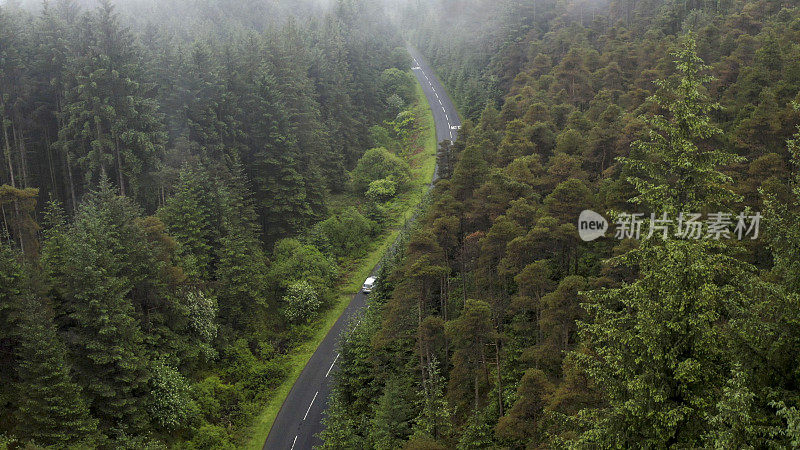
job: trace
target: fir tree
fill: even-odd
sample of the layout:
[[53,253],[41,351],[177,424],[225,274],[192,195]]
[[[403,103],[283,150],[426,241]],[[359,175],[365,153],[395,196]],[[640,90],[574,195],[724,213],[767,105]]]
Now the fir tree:
[[373,448],[377,450],[386,450],[398,448],[411,434],[411,422],[415,414],[414,400],[409,396],[413,391],[408,384],[409,380],[390,379],[384,389],[383,394],[376,404],[374,414],[369,433]]
[[[695,241],[674,239],[663,242],[651,238],[618,259],[624,267],[639,267],[638,279],[619,288],[594,291],[589,295],[590,322],[581,324],[581,337],[595,357],[579,352],[574,353],[592,380],[603,389],[607,403],[604,408],[583,410],[587,428],[578,441],[581,445],[620,446],[702,446],[711,428],[709,420],[721,399],[719,388],[729,376],[740,354],[729,337],[738,325],[752,322],[749,312],[766,299],[780,294],[772,287],[757,279],[754,268],[731,257],[723,245],[712,240]],[[670,91],[672,98],[657,95],[656,100],[673,114],[669,119],[658,117],[651,123],[650,144],[638,144],[647,151],[640,160],[626,159],[623,164],[647,174],[645,178],[630,178],[638,194],[632,201],[654,209],[672,213],[722,207],[737,197],[721,185],[729,179],[720,170],[720,165],[732,159],[718,150],[700,151],[697,143],[717,131],[705,115],[712,107],[698,89],[707,78],[698,75],[703,66],[696,54],[694,38],[689,35],[682,50],[675,53],[679,75],[678,88]],[[750,441],[749,445],[764,445],[764,441]]]
[[131,194],[142,198],[144,176],[155,167],[155,160],[160,154],[165,138],[157,105],[150,96],[137,69],[138,55],[129,32],[119,24],[118,17],[109,1],[104,0],[94,15],[84,17],[79,37],[80,47],[72,49],[73,58],[69,65],[69,86],[60,116],[63,124],[56,145],[66,151],[84,171],[84,179],[95,186],[102,174],[113,176],[122,195]]
[[67,349],[54,327],[51,310],[44,299],[31,296],[20,300],[25,306],[19,329],[20,343],[20,354],[24,356],[17,369],[19,380],[17,386],[20,393],[20,403],[17,412],[17,435],[36,444],[56,447],[91,446],[97,443],[97,420],[91,416],[81,388],[71,379],[71,368],[67,361]]
[[[44,247],[44,261],[56,284],[56,310],[65,316],[64,324],[74,338],[69,341],[75,363],[76,379],[83,388],[93,416],[97,417],[104,432],[136,434],[144,429],[147,419],[143,406],[148,376],[148,358],[144,344],[144,338],[131,295],[134,287],[132,279],[136,274],[131,263],[136,260],[137,233],[134,222],[135,213],[129,199],[116,195],[107,181],[101,179],[100,189],[90,195],[77,214],[74,223],[64,229],[62,236],[52,235]],[[61,268],[54,264],[65,264]]]
[[671,215],[686,212],[717,211],[737,199],[728,186],[732,179],[721,170],[726,165],[741,159],[718,148],[706,148],[710,140],[721,133],[720,128],[711,122],[712,113],[721,107],[709,101],[705,92],[704,84],[711,82],[714,78],[704,73],[709,69],[697,54],[697,45],[693,34],[688,34],[682,47],[673,54],[678,74],[678,79],[664,80],[655,83],[661,88],[651,100],[667,112],[668,116],[656,115],[643,117],[649,127],[645,139],[633,142],[631,156],[619,159],[628,175],[627,179],[638,192],[631,202],[651,208],[654,213],[666,212]]

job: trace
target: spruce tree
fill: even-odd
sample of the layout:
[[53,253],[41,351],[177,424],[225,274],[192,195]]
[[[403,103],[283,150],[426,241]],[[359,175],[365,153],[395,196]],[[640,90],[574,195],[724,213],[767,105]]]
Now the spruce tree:
[[657,81],[658,90],[651,100],[667,114],[641,117],[648,125],[645,138],[633,142],[630,157],[619,158],[628,181],[637,190],[637,195],[629,200],[633,203],[652,208],[652,212],[658,214],[664,212],[673,215],[684,212],[718,211],[737,199],[728,186],[732,179],[722,171],[722,167],[742,159],[715,146],[713,139],[722,133],[721,129],[711,122],[712,114],[721,107],[708,99],[704,85],[714,80],[712,76],[706,74],[709,68],[697,54],[697,45],[693,34],[688,34],[681,48],[674,52],[677,78]]
[[162,150],[165,138],[157,105],[151,96],[138,69],[139,56],[131,35],[120,23],[111,1],[103,0],[94,15],[83,17],[68,66],[68,86],[60,117],[62,124],[56,146],[66,152],[83,170],[83,179],[95,187],[102,174],[113,177],[122,195],[133,195],[141,198],[144,194],[144,177],[154,168]]
[[106,433],[136,434],[144,429],[147,419],[143,406],[148,376],[148,358],[145,346],[145,338],[138,320],[132,296],[134,284],[130,277],[136,276],[134,262],[138,258],[132,248],[144,240],[135,227],[135,209],[128,199],[117,195],[106,180],[101,179],[99,190],[91,193],[79,210],[73,224],[63,228],[63,234],[52,234],[45,243],[43,257],[48,273],[54,278],[57,312],[64,315],[63,325],[70,336],[69,347],[74,359],[76,379],[83,388],[93,415],[99,419],[101,429]]
[[[581,417],[586,428],[578,440],[579,445],[610,447],[687,447],[714,445],[716,438],[709,420],[722,400],[719,387],[732,377],[739,377],[732,366],[743,354],[731,337],[738,326],[752,322],[751,309],[780,293],[758,279],[754,268],[731,257],[724,244],[709,239],[696,241],[673,238],[665,241],[653,238],[642,242],[639,247],[618,258],[623,267],[638,268],[638,280],[613,289],[601,289],[590,293],[588,305],[591,320],[581,324],[581,337],[590,352],[577,351],[573,353],[594,383],[603,389],[606,405],[597,409],[584,409]],[[726,207],[738,198],[723,185],[730,179],[721,172],[721,165],[733,159],[722,151],[701,149],[699,144],[719,131],[706,116],[714,108],[700,89],[708,79],[700,73],[705,69],[696,53],[694,38],[690,34],[681,49],[675,53],[679,77],[675,88],[663,82],[664,89],[654,100],[671,114],[651,119],[648,140],[635,144],[643,153],[622,160],[623,166],[637,174],[629,178],[638,193],[631,202],[659,211],[673,214]],[[747,442],[754,446],[767,445],[765,440]]]
[[17,369],[19,380],[16,386],[19,393],[19,407],[17,411],[17,436],[39,445],[59,447],[80,446],[94,446],[97,442],[97,420],[92,418],[81,387],[72,380],[71,367],[67,360],[67,349],[60,336],[56,333],[50,308],[46,300],[29,294],[28,298],[18,299],[25,305],[19,328],[21,360]]
[[218,202],[217,185],[206,169],[187,165],[181,170],[179,182],[175,187],[175,193],[159,211],[158,215],[166,225],[169,233],[176,241],[178,245],[177,256],[182,267],[192,280],[208,280],[215,269],[215,260],[214,249],[219,245],[221,220]]

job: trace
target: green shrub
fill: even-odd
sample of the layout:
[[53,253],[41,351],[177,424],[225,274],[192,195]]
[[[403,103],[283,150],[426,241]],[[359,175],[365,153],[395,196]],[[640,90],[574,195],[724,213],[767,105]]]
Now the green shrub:
[[210,449],[232,449],[236,448],[231,442],[228,434],[224,428],[216,425],[207,424],[198,429],[193,438],[188,444],[188,448],[201,450]]
[[397,191],[397,183],[391,179],[379,179],[371,182],[366,193],[367,198],[376,202],[384,202],[389,200],[395,196]]
[[244,394],[236,386],[223,382],[219,376],[212,375],[197,383],[192,388],[192,392],[194,400],[197,404],[202,415],[207,421],[212,423],[227,424],[232,423],[236,417],[240,415],[240,406],[244,399]]
[[411,73],[395,68],[390,68],[383,71],[381,75],[381,86],[383,98],[389,98],[394,95],[398,96],[406,104],[412,102],[415,96],[415,89],[416,81]]
[[283,303],[284,313],[289,321],[293,323],[298,323],[306,321],[314,317],[322,303],[314,287],[305,280],[296,282],[289,286],[286,293],[283,298]]
[[352,174],[353,187],[358,192],[365,193],[371,182],[382,179],[390,179],[396,181],[399,192],[405,190],[409,185],[411,177],[411,172],[408,163],[396,155],[393,154],[384,148],[374,148],[366,151],[364,155],[360,158]]
[[360,254],[374,231],[375,224],[360,213],[354,208],[349,208],[339,214],[331,217],[315,225],[310,232],[310,238],[314,244],[328,253],[338,257],[353,256]]
[[197,415],[198,407],[191,397],[190,386],[186,379],[181,375],[177,369],[159,360],[152,362],[150,384],[150,399],[148,411],[153,422],[162,429],[173,430],[187,427]]
[[394,138],[390,130],[383,126],[379,125],[374,125],[369,128],[370,136],[371,140],[375,147],[382,147],[394,152],[394,151],[399,150],[399,143]]
[[305,280],[319,289],[328,286],[335,281],[338,274],[338,269],[334,261],[327,256],[314,245],[301,243],[298,239],[282,239],[275,244],[269,272],[269,277],[279,288],[284,289],[294,282],[300,280]]

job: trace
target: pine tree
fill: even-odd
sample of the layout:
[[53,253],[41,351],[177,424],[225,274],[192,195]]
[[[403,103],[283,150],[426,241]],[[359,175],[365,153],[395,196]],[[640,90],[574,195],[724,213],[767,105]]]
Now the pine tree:
[[59,131],[57,146],[67,152],[84,171],[84,179],[95,186],[102,174],[113,177],[122,195],[130,194],[144,199],[144,178],[148,172],[155,169],[155,161],[160,155],[165,139],[156,103],[150,96],[137,67],[139,57],[129,32],[119,24],[118,17],[110,1],[104,0],[94,15],[84,17],[78,38],[79,47],[71,50],[73,57],[69,64],[69,86],[61,113],[62,127]]
[[370,428],[369,434],[372,445],[376,450],[388,450],[398,448],[411,435],[411,422],[416,413],[414,401],[410,394],[414,393],[409,381],[395,378],[389,380],[384,388],[382,396],[378,399]]
[[291,165],[302,176],[303,200],[312,214],[311,219],[320,215],[325,209],[324,201],[327,195],[327,186],[325,182],[323,165],[327,162],[329,134],[321,122],[320,109],[314,89],[313,81],[308,75],[311,64],[311,56],[304,44],[304,39],[298,26],[294,21],[288,21],[277,36],[268,67],[271,73],[275,74],[283,105],[289,120],[289,134],[294,138],[297,151]]
[[[800,245],[800,215],[797,208],[800,203],[800,126],[798,126],[796,134],[786,142],[791,156],[791,161],[794,167],[794,177],[790,181],[790,197],[785,200],[775,190],[764,187],[761,192],[765,198],[765,222],[768,226],[768,233],[764,233],[768,240],[775,259],[773,272],[791,292],[800,293],[800,262],[796,256]],[[800,104],[794,104],[795,109],[800,110]]]
[[440,372],[437,358],[432,358],[430,363],[427,368],[428,377],[424,385],[424,398],[422,401],[422,409],[420,413],[414,421],[413,434],[417,438],[425,436],[438,440],[449,438],[451,433],[450,412],[448,404],[444,397],[445,381]]
[[491,307],[485,302],[468,299],[460,316],[456,319],[447,322],[446,327],[447,335],[455,349],[453,354],[448,389],[448,400],[451,404],[465,412],[470,410],[473,415],[478,414],[485,405],[489,382],[488,377],[486,347],[492,340],[494,332],[491,320]]
[[74,181],[72,177],[72,163],[65,152],[61,151],[53,144],[57,140],[58,132],[62,125],[58,115],[63,106],[67,74],[66,70],[69,50],[69,40],[72,36],[70,26],[74,24],[76,12],[74,3],[68,1],[61,1],[56,5],[52,5],[48,2],[43,4],[37,27],[37,63],[36,70],[39,100],[42,105],[37,110],[37,121],[41,129],[36,133],[42,136],[43,151],[42,159],[47,161],[49,175],[40,177],[44,182],[41,191],[50,193],[52,197],[70,205],[73,212],[77,207]]
[[[14,418],[15,400],[17,396],[13,381],[17,378],[16,365],[12,357],[19,348],[18,324],[20,319],[20,300],[24,293],[20,283],[24,275],[19,253],[6,244],[1,242],[0,247],[0,346],[8,352],[4,358],[4,364],[0,364],[0,376],[4,381],[0,386],[0,414],[10,420]],[[14,422],[10,422],[6,427],[12,427]]]
[[220,240],[220,245],[216,252],[218,263],[215,274],[218,284],[217,294],[220,307],[220,318],[235,329],[242,330],[259,324],[264,325],[266,321],[264,314],[268,306],[265,291],[266,282],[265,278],[266,272],[265,257],[255,236],[234,225],[231,220],[224,220],[223,225],[224,234]]
[[31,296],[21,300],[24,304],[24,311],[19,328],[21,360],[17,369],[19,380],[17,384],[20,405],[17,414],[17,435],[36,444],[56,447],[79,446],[93,446],[97,441],[97,420],[91,416],[81,388],[71,378],[71,368],[67,361],[67,349],[54,327],[51,310],[45,300]]
[[541,435],[545,418],[545,408],[553,390],[553,386],[542,371],[537,369],[528,369],[520,380],[517,392],[519,398],[505,416],[499,419],[495,432],[500,436],[516,440],[521,444],[531,440],[535,442]]
[[148,376],[148,358],[144,344],[145,337],[142,331],[132,296],[134,291],[137,261],[147,265],[146,259],[137,255],[136,245],[144,241],[135,224],[135,209],[127,198],[118,196],[106,180],[101,179],[99,190],[91,193],[76,215],[74,223],[63,229],[63,235],[52,234],[44,246],[43,257],[45,265],[55,284],[57,314],[64,315],[64,324],[72,338],[68,343],[74,358],[76,379],[83,388],[92,414],[100,420],[101,430],[107,433],[135,434],[143,430],[147,421],[143,407]]
[[[583,411],[586,429],[577,442],[581,445],[666,447],[706,445],[711,426],[709,419],[721,401],[719,388],[730,376],[742,353],[732,336],[737,328],[758,320],[757,307],[767,299],[781,295],[774,288],[758,279],[754,268],[729,256],[726,248],[716,241],[666,240],[649,239],[618,259],[624,267],[638,267],[639,278],[618,288],[593,291],[589,296],[590,322],[581,324],[581,337],[590,351],[573,353],[594,383],[603,389],[607,406]],[[627,167],[644,175],[629,178],[639,194],[632,201],[654,210],[673,213],[723,207],[737,198],[721,184],[729,179],[720,170],[720,165],[732,159],[719,150],[699,150],[698,143],[718,131],[705,115],[714,108],[700,93],[701,84],[708,79],[700,75],[702,64],[695,52],[694,39],[689,35],[682,49],[675,53],[679,75],[677,88],[657,97],[656,101],[672,113],[670,118],[657,117],[651,121],[650,142],[637,145],[647,153],[622,161]],[[764,441],[750,441],[748,445],[766,445]]]
[[219,244],[221,222],[218,193],[218,186],[206,169],[199,167],[186,166],[181,170],[179,183],[175,188],[176,192],[159,211],[158,215],[166,225],[169,233],[177,242],[179,247],[177,253],[180,264],[189,277],[195,280],[208,280],[216,267],[214,250]]
[[358,427],[340,393],[334,390],[329,400],[325,416],[323,420],[325,427],[320,435],[323,441],[322,448],[328,450],[343,450],[357,448],[368,448],[367,439],[358,433]]
[[660,89],[651,100],[667,112],[668,116],[657,115],[642,117],[648,125],[647,138],[633,142],[631,157],[619,158],[629,181],[638,193],[630,202],[652,208],[652,213],[666,212],[671,215],[686,212],[716,211],[737,198],[726,185],[732,181],[730,177],[721,171],[721,167],[741,159],[718,148],[706,148],[706,143],[721,133],[719,127],[711,123],[711,115],[721,106],[708,100],[703,85],[714,79],[705,73],[708,69],[696,52],[696,40],[690,33],[685,39],[684,46],[673,54],[679,79],[657,81]]
[[[212,46],[204,43],[196,43],[187,50],[178,54],[173,77],[169,82],[174,84],[163,94],[166,107],[170,113],[169,128],[170,133],[175,140],[182,139],[199,147],[197,152],[201,156],[225,164],[234,156],[238,146],[238,135],[242,130],[242,124],[237,120],[243,117],[244,111],[236,107],[236,99],[220,75],[223,70]],[[258,111],[251,111],[256,119],[258,119]]]

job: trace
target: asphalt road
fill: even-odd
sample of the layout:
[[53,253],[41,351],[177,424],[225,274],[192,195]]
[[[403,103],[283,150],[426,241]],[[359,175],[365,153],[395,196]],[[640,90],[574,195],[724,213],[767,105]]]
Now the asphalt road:
[[[426,96],[434,117],[436,129],[437,143],[446,140],[455,141],[461,124],[461,122],[455,107],[449,96],[431,68],[428,65],[420,53],[412,47],[408,47],[407,49],[413,60],[413,64],[412,69]],[[438,176],[434,174],[434,180]]]
[[[304,450],[323,444],[318,435],[323,429],[322,420],[330,391],[332,374],[336,371],[338,358],[337,345],[339,337],[349,321],[358,315],[359,311],[367,305],[367,296],[359,291],[354,297],[313,354],[290,391],[273,424],[263,448],[269,450],[299,449]],[[407,49],[413,58],[413,71],[423,89],[431,108],[435,120],[437,141],[454,140],[457,136],[457,129],[451,128],[460,126],[460,121],[454,105],[433,72],[418,52],[412,48]],[[378,271],[375,267],[373,274]]]

